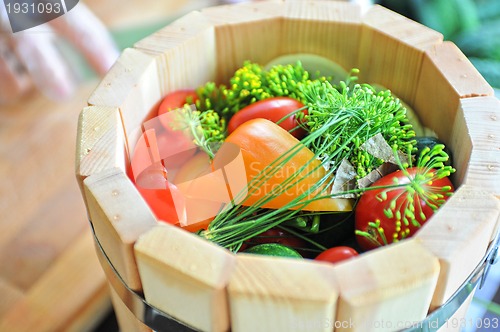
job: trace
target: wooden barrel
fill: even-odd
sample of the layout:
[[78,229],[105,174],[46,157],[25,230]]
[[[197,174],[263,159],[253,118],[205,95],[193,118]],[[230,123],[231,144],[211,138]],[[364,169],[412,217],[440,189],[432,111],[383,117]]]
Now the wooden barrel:
[[[454,44],[444,41],[441,34],[380,6],[374,6],[365,11],[356,5],[333,1],[264,1],[210,8],[190,13],[124,51],[90,97],[79,118],[76,163],[76,172],[96,239],[97,251],[110,282],[115,309],[122,331],[146,331],[156,327],[144,325],[144,309],[138,308],[145,305],[157,315],[170,317],[177,332],[184,326],[203,331],[386,331],[401,330],[421,321],[448,301],[477,267],[481,265],[498,229],[500,210],[500,103],[493,95],[493,90]],[[225,82],[246,59],[263,64],[279,56],[294,53],[313,53],[333,60],[345,68],[360,68],[360,81],[378,83],[388,88],[416,110],[424,125],[432,129],[452,150],[456,172],[452,180],[458,189],[450,199],[413,238],[363,254],[342,264],[333,264],[234,254],[177,227],[158,223],[152,212],[127,176],[131,152],[141,132],[141,123],[149,117],[165,94],[180,88],[194,88],[208,81]],[[461,306],[454,317],[463,318],[474,291],[469,291],[460,302]],[[458,330],[459,326],[443,325],[440,330]]]

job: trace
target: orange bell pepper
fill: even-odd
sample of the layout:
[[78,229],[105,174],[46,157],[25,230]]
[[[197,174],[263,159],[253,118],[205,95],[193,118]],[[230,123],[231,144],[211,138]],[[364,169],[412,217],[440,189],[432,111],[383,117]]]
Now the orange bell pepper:
[[[187,220],[186,224],[181,226],[182,228],[191,232],[195,232],[202,229],[206,229],[221,208],[221,202],[207,200],[202,197],[190,197],[185,200],[186,208]],[[199,152],[184,164],[179,170],[175,176],[173,182],[179,184],[186,183],[198,179],[203,181],[204,177],[212,172],[210,157],[205,152]]]
[[[282,183],[291,176],[295,177],[289,185],[294,184],[280,193],[273,199],[268,200],[260,207],[274,209],[285,206],[301,195],[309,191],[308,195],[300,201],[304,203],[318,195],[325,196],[330,192],[327,187],[321,194],[321,190],[325,187],[313,188],[313,186],[326,176],[326,171],[310,149],[305,146],[300,147],[300,141],[276,124],[266,119],[254,119],[242,124],[226,138],[225,142],[237,145],[241,151],[249,184],[247,197],[240,204],[247,206],[254,205],[265,196],[270,198],[271,191],[286,185]],[[299,209],[310,211],[352,211],[352,201],[348,199],[327,197],[322,199],[311,201],[307,205],[299,204],[295,205],[290,209]],[[284,160],[271,165],[276,159],[296,147],[296,154],[288,154],[289,160]],[[274,167],[273,174],[264,177],[261,172],[268,166]],[[258,176],[263,180],[253,186],[251,181]],[[304,170],[299,170],[308,163]]]

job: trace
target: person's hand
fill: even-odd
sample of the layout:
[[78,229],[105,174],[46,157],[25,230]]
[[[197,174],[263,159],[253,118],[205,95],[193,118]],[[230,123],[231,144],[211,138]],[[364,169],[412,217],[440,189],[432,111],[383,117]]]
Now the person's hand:
[[38,89],[49,98],[59,100],[70,97],[74,92],[76,85],[74,72],[59,50],[55,42],[60,37],[67,39],[83,56],[98,74],[103,75],[115,61],[119,53],[109,33],[105,27],[84,4],[80,3],[67,13],[45,24],[20,32],[12,33],[4,5],[0,3],[0,104],[9,103],[15,101],[34,88]]

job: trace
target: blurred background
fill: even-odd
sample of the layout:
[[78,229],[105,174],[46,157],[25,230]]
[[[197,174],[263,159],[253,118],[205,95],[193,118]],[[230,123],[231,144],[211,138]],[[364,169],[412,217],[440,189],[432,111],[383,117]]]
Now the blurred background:
[[[120,51],[169,23],[176,18],[192,10],[231,1],[210,0],[80,0],[80,4],[86,5],[94,17],[102,23],[109,40],[101,33],[103,47],[93,47],[98,53],[89,55],[81,50],[93,46],[91,40],[78,38],[78,29],[94,26],[89,20],[69,26],[64,22],[41,26],[25,37],[48,38],[62,55],[69,72],[51,74],[49,63],[45,59],[41,69],[34,66],[41,61],[30,41],[11,40],[9,31],[0,30],[0,60],[18,57],[23,66],[11,65],[16,75],[16,85],[8,89],[3,85],[13,73],[0,69],[0,204],[0,331],[117,331],[118,327],[113,313],[104,276],[95,256],[93,242],[81,196],[74,177],[74,162],[76,131],[78,115],[95,86]],[[445,39],[455,42],[491,85],[496,88],[497,97],[500,86],[500,0],[381,0],[376,2],[443,33]],[[492,268],[485,287],[476,293],[468,313],[470,319],[500,317],[500,263]],[[67,78],[67,84],[54,90],[47,83],[59,74]],[[30,57],[26,59],[7,48],[13,45],[28,47]],[[476,331],[472,323],[464,331]],[[75,35],[64,33],[74,28]],[[369,4],[370,0],[361,0],[360,3]]]
[[495,0],[381,0],[378,3],[399,13],[415,20],[443,34],[445,40],[453,41],[469,59],[493,88],[500,88],[500,1]]

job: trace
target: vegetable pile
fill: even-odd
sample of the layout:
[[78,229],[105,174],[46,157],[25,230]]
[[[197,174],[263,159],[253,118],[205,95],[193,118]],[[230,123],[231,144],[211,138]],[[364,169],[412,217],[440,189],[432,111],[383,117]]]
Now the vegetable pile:
[[131,164],[130,177],[159,220],[178,225],[232,251],[299,258],[306,257],[335,263],[356,256],[358,252],[380,247],[412,236],[452,194],[453,186],[448,176],[454,172],[446,147],[438,139],[416,137],[414,126],[420,128],[401,101],[387,89],[377,90],[371,85],[358,83],[356,68],[343,78],[310,74],[299,61],[291,64],[274,64],[268,68],[248,61],[235,73],[227,85],[210,82],[196,89],[178,90],[167,95],[160,105],[156,117],[144,123],[144,132],[136,145]]

